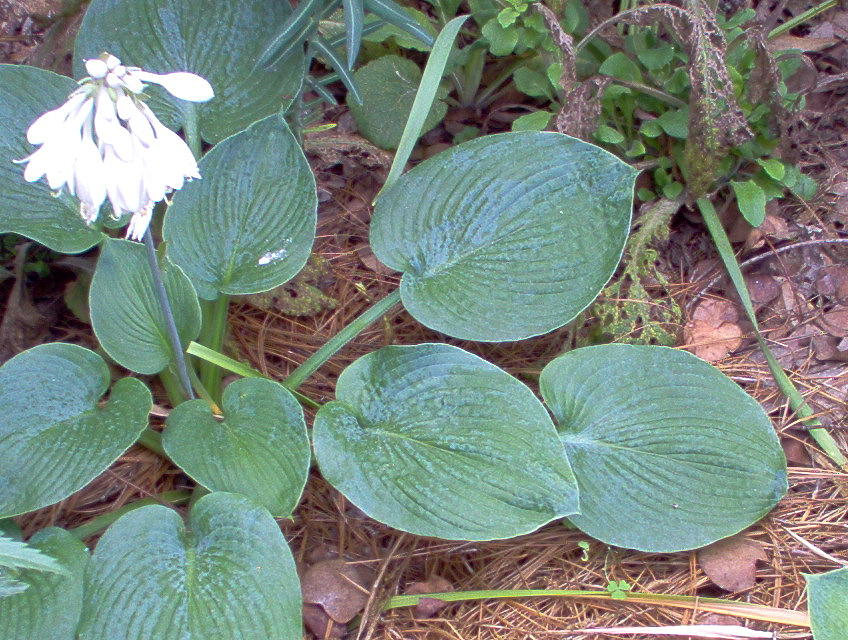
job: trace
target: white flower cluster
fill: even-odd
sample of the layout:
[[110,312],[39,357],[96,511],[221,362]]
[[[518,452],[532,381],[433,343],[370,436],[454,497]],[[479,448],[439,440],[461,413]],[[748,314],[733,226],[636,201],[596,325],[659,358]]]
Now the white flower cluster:
[[212,87],[206,80],[192,73],[178,72],[159,75],[123,65],[115,56],[105,54],[99,58],[85,61],[89,77],[84,79],[63,105],[42,115],[32,123],[27,132],[28,142],[41,147],[22,161],[27,163],[24,179],[33,182],[45,175],[50,188],[58,192],[66,185],[69,192],[80,200],[80,214],[89,225],[97,219],[101,205],[108,196],[116,218],[128,212],[132,214],[126,237],[140,241],[148,228],[154,205],[172,191],[181,188],[185,180],[200,177],[194,156],[182,138],[162,124],[140,97],[147,82],[159,84],[177,98],[197,102],[207,101],[213,97]]

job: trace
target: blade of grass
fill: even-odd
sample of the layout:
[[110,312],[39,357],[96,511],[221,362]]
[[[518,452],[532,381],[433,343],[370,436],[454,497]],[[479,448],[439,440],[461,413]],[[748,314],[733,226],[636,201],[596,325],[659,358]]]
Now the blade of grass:
[[364,22],[364,0],[343,0],[343,4],[345,19],[347,58],[347,70],[352,71],[359,53],[362,37],[362,33]]
[[806,612],[716,598],[667,594],[639,593],[627,592],[624,597],[614,596],[608,591],[537,589],[528,590],[492,590],[445,592],[416,595],[400,595],[389,598],[382,610],[417,605],[421,598],[433,598],[448,602],[458,602],[488,599],[498,599],[540,597],[562,597],[592,599],[598,599],[610,602],[634,602],[724,614],[751,619],[804,627],[810,627],[809,617]]
[[753,327],[756,339],[765,357],[768,367],[780,390],[787,398],[792,409],[809,429],[810,434],[832,461],[844,471],[848,471],[848,459],[843,455],[834,439],[814,416],[814,412],[792,382],[771,351],[761,333],[750,297],[740,268],[733,252],[731,244],[714,208],[709,199],[702,197],[697,200],[697,204],[743,307]]
[[420,135],[426,118],[434,101],[453,44],[460,29],[468,16],[459,16],[450,21],[442,30],[437,37],[427,61],[420,83],[395,156],[385,183],[380,192],[388,188],[399,178]]

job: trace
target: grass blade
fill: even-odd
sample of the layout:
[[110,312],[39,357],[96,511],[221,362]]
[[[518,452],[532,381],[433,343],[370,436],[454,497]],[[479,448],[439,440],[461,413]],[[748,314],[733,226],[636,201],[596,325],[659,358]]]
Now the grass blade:
[[714,208],[709,199],[702,197],[697,200],[697,204],[746,313],[753,326],[756,339],[764,355],[771,373],[780,390],[787,398],[792,409],[809,429],[810,434],[832,461],[844,471],[848,471],[848,460],[839,449],[838,445],[819,420],[813,417],[814,413],[772,353],[761,333],[742,273],[734,254],[730,242]]
[[468,16],[458,16],[450,21],[442,30],[436,39],[426,65],[407,121],[387,178],[380,192],[390,187],[399,178],[420,135],[425,121],[435,98],[453,44],[460,29]]
[[364,22],[364,0],[343,0],[343,6],[345,18],[347,58],[347,70],[352,71],[359,53],[363,33],[362,33]]

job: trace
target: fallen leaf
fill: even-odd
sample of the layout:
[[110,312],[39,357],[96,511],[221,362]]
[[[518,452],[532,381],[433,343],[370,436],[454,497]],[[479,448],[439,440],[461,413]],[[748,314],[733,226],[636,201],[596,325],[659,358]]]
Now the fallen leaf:
[[833,37],[798,37],[786,33],[769,40],[769,49],[772,51],[781,51],[789,49],[798,49],[805,52],[818,52],[837,44],[839,40]]
[[753,275],[746,278],[746,282],[751,300],[756,306],[760,306],[772,301],[780,294],[780,285],[776,279],[770,275]]
[[695,308],[691,319],[684,328],[684,338],[689,350],[697,356],[709,362],[715,362],[724,358],[730,353],[741,346],[743,333],[741,327],[737,324],[738,312],[734,304],[730,301],[710,298],[703,301]]
[[303,619],[306,627],[315,637],[320,639],[327,638],[341,638],[346,634],[347,630],[346,625],[336,622],[330,618],[321,606],[307,603],[303,605]]
[[759,560],[766,561],[768,558],[762,543],[737,535],[719,541],[700,549],[697,553],[699,563],[701,567],[714,584],[727,591],[739,591],[751,588],[755,585],[756,565]]
[[[432,575],[428,580],[421,582],[415,582],[409,585],[405,593],[409,595],[453,591],[453,586],[449,581],[442,577],[437,575]],[[448,602],[435,598],[421,598],[413,611],[416,618],[428,618],[433,617],[445,607],[448,605]]]
[[800,441],[794,438],[788,437],[781,437],[781,444],[785,454],[788,463],[794,466],[808,467],[812,465],[812,460],[806,446]]
[[848,308],[844,307],[840,307],[824,313],[822,315],[819,323],[824,330],[832,336],[841,338],[848,337]]
[[848,303],[848,265],[838,264],[821,267],[818,272],[816,278],[816,290],[820,295],[834,299],[836,303],[844,304]]
[[397,274],[398,272],[385,265],[377,259],[373,252],[368,244],[363,244],[355,250],[361,263],[370,270],[382,275],[388,275]]
[[366,579],[358,567],[340,558],[320,561],[308,568],[303,575],[301,584],[304,603],[320,605],[330,618],[339,623],[347,623],[362,611],[367,603],[369,594],[365,586]]

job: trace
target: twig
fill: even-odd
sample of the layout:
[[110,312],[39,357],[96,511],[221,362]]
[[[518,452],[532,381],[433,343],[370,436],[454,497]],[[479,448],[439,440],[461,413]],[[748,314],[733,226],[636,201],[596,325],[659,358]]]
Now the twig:
[[[760,262],[777,254],[783,253],[794,249],[820,245],[837,244],[848,244],[848,238],[840,238],[838,239],[823,239],[803,241],[780,247],[771,249],[771,252],[758,255],[746,260],[739,265],[741,270]],[[728,274],[722,273],[712,279],[704,288],[699,291],[687,305],[687,311],[691,309],[695,303],[707,293],[720,281]]]

